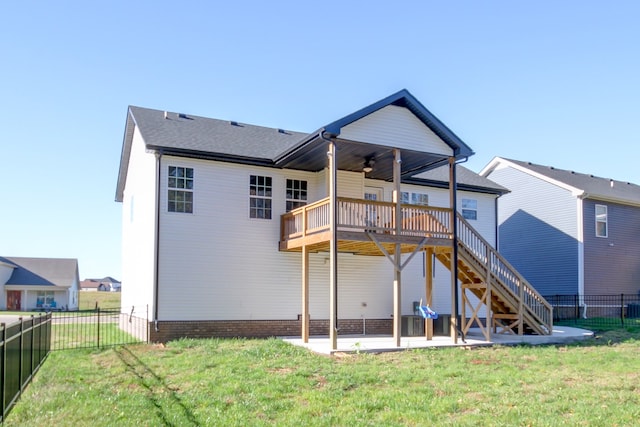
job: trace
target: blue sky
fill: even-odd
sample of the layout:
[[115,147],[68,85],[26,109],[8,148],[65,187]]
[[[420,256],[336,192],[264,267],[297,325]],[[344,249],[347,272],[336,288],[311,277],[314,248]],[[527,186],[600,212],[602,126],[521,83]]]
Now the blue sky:
[[22,1],[3,3],[0,20],[0,159],[5,176],[0,205],[0,256],[78,257],[81,278],[111,276],[120,279],[121,207],[114,199],[127,106],[133,105],[309,132],[405,87],[478,153],[465,165],[477,172],[497,155],[640,184],[640,170],[637,157],[640,151],[640,2],[550,1],[269,1]]

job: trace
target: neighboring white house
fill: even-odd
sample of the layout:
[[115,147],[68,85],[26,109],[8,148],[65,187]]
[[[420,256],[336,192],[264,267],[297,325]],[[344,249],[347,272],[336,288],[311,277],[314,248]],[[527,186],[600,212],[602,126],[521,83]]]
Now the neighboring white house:
[[[466,220],[460,223],[468,237],[496,246],[496,198],[508,190],[458,165],[474,152],[407,91],[403,90],[308,134],[131,106],[127,117],[115,199],[123,204],[123,276],[122,307],[149,307],[151,341],[165,341],[179,337],[301,335],[361,333],[392,333],[399,343],[401,319],[414,314],[415,301],[431,301],[431,307],[441,314],[450,314],[474,299],[461,288],[457,305],[452,296],[457,294],[456,272],[462,283],[479,280],[468,268],[459,273],[451,243],[454,232],[451,201]],[[475,320],[488,314],[481,307]],[[507,310],[505,303],[492,311]]]
[[0,300],[0,309],[15,311],[48,310],[76,310],[78,306],[78,291],[79,287],[78,264],[77,259],[42,258],[10,257],[0,257],[0,285],[2,289]]

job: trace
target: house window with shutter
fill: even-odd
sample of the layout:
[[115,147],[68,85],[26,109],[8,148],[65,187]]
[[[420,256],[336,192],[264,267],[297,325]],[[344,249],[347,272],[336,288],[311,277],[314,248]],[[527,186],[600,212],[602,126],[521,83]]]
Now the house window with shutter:
[[608,214],[606,205],[595,205],[595,222],[596,236],[605,238],[608,237]]
[[168,211],[170,212],[193,213],[193,200],[194,178],[194,172],[193,168],[180,167],[174,166],[169,166],[168,171]]
[[250,182],[249,190],[250,194],[250,218],[265,219],[272,219],[272,178],[264,176],[250,175]]

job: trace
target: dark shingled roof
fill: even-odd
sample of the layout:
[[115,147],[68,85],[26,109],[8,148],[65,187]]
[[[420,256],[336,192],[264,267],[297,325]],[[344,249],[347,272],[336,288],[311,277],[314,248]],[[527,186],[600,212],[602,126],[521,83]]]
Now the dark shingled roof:
[[[508,189],[468,169],[461,165],[456,165],[456,177],[459,190],[476,191],[486,193],[499,194],[501,195],[509,192]],[[411,183],[426,184],[444,188],[448,187],[449,179],[449,167],[446,165],[419,174],[406,181]]]
[[173,149],[228,156],[263,159],[270,162],[279,154],[293,146],[308,134],[246,124],[177,113],[168,112],[166,117],[164,111],[131,106],[130,111],[148,147]]
[[6,284],[9,285],[22,285],[55,286],[70,287],[78,277],[78,259],[42,258],[8,257],[0,257],[1,261],[16,267]]
[[608,200],[636,204],[640,203],[640,186],[629,182],[614,180],[557,168],[550,166],[546,166],[505,158],[501,158],[507,161],[549,178],[583,191],[588,198]]
[[[301,163],[311,156],[317,156],[316,147],[301,154],[295,163],[281,163],[282,154],[294,152],[318,139],[318,131],[311,134],[264,127],[173,112],[130,106],[128,113],[116,195],[116,201],[122,201],[124,185],[126,178],[134,125],[138,128],[147,148],[161,150],[166,154],[265,166],[301,169]],[[408,108],[450,145],[457,152],[456,157],[462,158],[473,154],[472,150],[461,141],[406,90],[403,90],[326,126],[339,128],[342,122],[350,122],[387,105],[398,105]],[[444,157],[433,156],[429,157],[416,152],[411,158],[414,164],[403,177],[403,181],[421,185],[448,186],[448,167],[444,167],[411,176],[411,171],[426,170],[430,164],[441,163]],[[458,183],[460,189],[500,194],[507,192],[505,188],[462,167],[458,167]],[[349,166],[349,155],[340,157],[346,170],[355,170]],[[351,156],[360,162],[362,157],[358,151]],[[384,168],[376,168],[380,171],[378,179],[382,179]],[[349,148],[363,149],[353,144]]]

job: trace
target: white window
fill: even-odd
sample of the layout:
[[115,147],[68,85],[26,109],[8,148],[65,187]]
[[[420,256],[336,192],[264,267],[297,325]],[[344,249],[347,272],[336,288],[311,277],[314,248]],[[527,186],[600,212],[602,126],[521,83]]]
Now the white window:
[[409,204],[420,205],[424,206],[428,205],[428,195],[423,193],[407,192],[401,192],[401,204]]
[[420,205],[424,206],[428,205],[428,195],[423,193],[412,193],[411,198],[411,203],[415,205]]
[[250,175],[250,218],[268,219],[272,219],[272,178],[264,176]]
[[307,204],[307,181],[302,180],[286,179],[286,212],[288,212],[299,207]]
[[599,237],[604,237],[604,238],[608,237],[608,214],[606,205],[595,205],[595,220],[596,236]]
[[193,199],[194,177],[194,172],[193,168],[178,167],[174,166],[169,166],[168,183],[168,211],[172,212],[193,213]]
[[477,200],[464,198],[462,200],[462,214],[465,219],[470,220],[477,220]]

